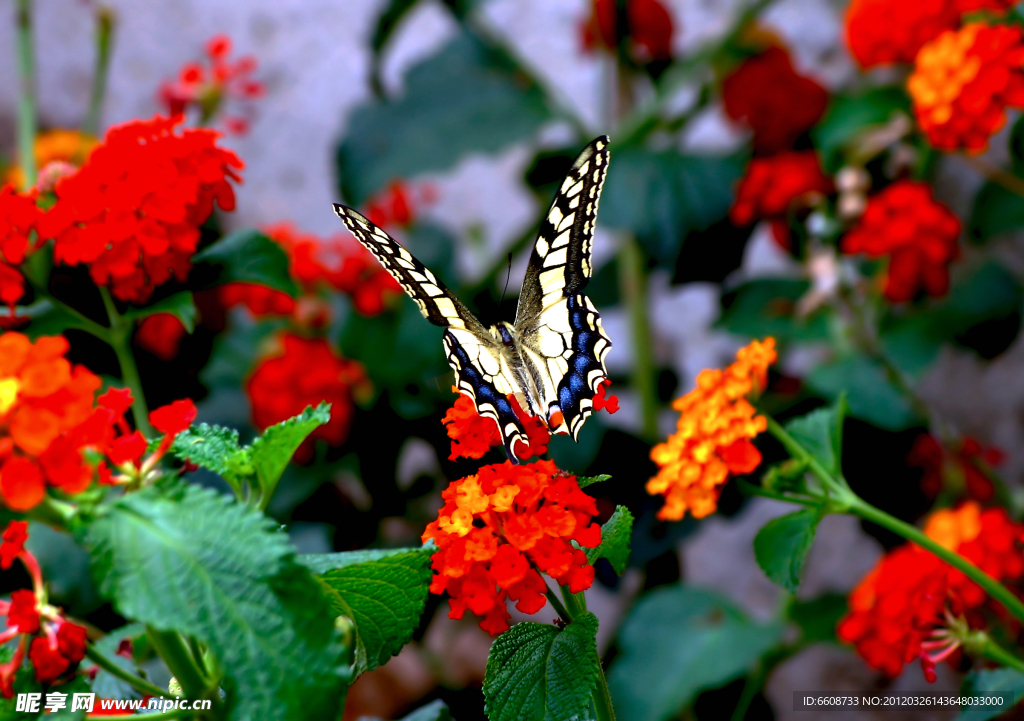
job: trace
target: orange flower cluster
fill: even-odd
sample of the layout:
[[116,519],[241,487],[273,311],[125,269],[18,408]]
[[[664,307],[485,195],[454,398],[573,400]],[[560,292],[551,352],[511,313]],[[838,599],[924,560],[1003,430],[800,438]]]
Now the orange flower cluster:
[[958,239],[961,228],[959,220],[948,208],[934,200],[930,186],[921,181],[899,180],[869,199],[865,211],[854,227],[841,240],[841,251],[848,254],[864,253],[873,258],[889,255],[890,259],[884,294],[892,302],[910,301],[921,287],[931,296],[945,295],[949,285],[949,263],[958,256]]
[[665,497],[665,504],[658,514],[659,519],[680,520],[688,510],[697,518],[703,518],[716,510],[719,491],[730,473],[750,473],[760,464],[761,456],[750,440],[767,428],[767,418],[755,415],[755,410],[746,397],[766,388],[768,366],[776,360],[775,341],[770,337],[761,342],[755,341],[737,352],[737,361],[724,370],[704,370],[697,376],[697,388],[673,402],[673,408],[681,412],[677,432],[651,450],[651,458],[660,468],[658,474],[647,482],[646,489],[651,495],[660,494]]
[[597,513],[596,501],[581,490],[574,476],[561,473],[551,460],[516,466],[507,461],[500,465],[484,465],[477,474],[452,482],[441,495],[446,502],[437,519],[428,525],[421,540],[433,540],[439,549],[432,558],[434,574],[430,590],[438,594],[448,591],[450,598],[450,618],[461,619],[466,609],[482,617],[481,628],[496,636],[509,628],[506,598],[515,599],[518,610],[531,615],[544,608],[547,586],[539,573],[546,574],[575,593],[589,588],[595,575],[584,551],[573,546],[572,540],[583,547],[596,548],[601,542],[601,527],[591,521]]
[[914,110],[919,124],[933,146],[946,150],[964,149],[979,153],[987,147],[988,139],[1004,125],[1007,107],[1024,108],[1024,39],[1019,26],[991,26],[981,23],[971,23],[958,30],[948,30],[921,48],[918,54],[914,73],[908,80],[908,89],[914,101]]
[[14,306],[21,298],[24,292],[24,280],[21,274],[14,266],[20,265],[24,261],[30,250],[30,234],[35,224],[43,214],[36,204],[35,193],[23,194],[17,193],[12,185],[5,185],[0,190],[0,302],[9,306],[11,310],[10,318],[14,318]]
[[[54,129],[37,134],[34,143],[34,151],[36,166],[39,170],[36,188],[42,192],[47,192],[53,189],[54,185],[59,178],[72,173],[83,164],[91,151],[99,142],[96,138],[77,130],[61,129]],[[18,187],[24,186],[24,176],[20,167],[16,166],[7,171],[6,180]]]
[[95,284],[109,287],[117,298],[138,303],[146,302],[155,287],[173,278],[184,281],[199,240],[199,226],[211,215],[215,202],[224,210],[233,210],[236,199],[229,180],[241,181],[236,171],[244,165],[233,152],[216,146],[217,132],[203,129],[175,130],[184,118],[166,119],[158,116],[148,121],[134,121],[109,129],[102,144],[94,149],[80,170],[60,180],[55,187],[57,202],[35,226],[42,239],[54,238],[54,260],[69,265],[87,264]]
[[[461,394],[458,388],[453,386],[452,391],[460,395],[442,419],[452,443],[449,460],[455,460],[461,457],[479,459],[489,450],[503,445],[497,423],[491,418],[479,415],[474,402],[469,396]],[[519,459],[524,460],[546,454],[551,435],[547,422],[539,416],[530,416],[521,407],[515,397],[510,395],[509,400],[517,417],[523,426],[528,438],[528,447],[524,449],[521,444],[514,449]],[[610,414],[618,412],[618,397],[606,395],[611,382],[605,378],[593,400],[595,413],[604,409]]]
[[851,53],[863,69],[890,63],[911,63],[923,45],[945,31],[955,29],[964,13],[986,10],[1003,11],[1013,7],[1015,0],[915,0],[911,2],[904,0],[853,0],[848,7],[846,18],[846,38]]
[[58,462],[62,453],[62,436],[86,421],[93,411],[94,394],[101,384],[100,379],[82,366],[74,366],[63,357],[69,347],[64,337],[42,337],[34,343],[20,333],[8,332],[0,335],[0,493],[5,504],[13,510],[24,511],[36,506],[44,497],[47,484],[71,493],[81,492],[91,481],[91,472],[80,462]]
[[757,154],[771,154],[791,148],[796,140],[822,117],[828,102],[828,92],[813,79],[797,74],[786,48],[773,46],[744,61],[722,84],[722,96],[725,112],[734,121],[747,123],[753,133],[753,147]]
[[[920,659],[927,678],[933,681],[935,663],[949,657],[955,649],[956,643],[937,645],[930,640],[944,625],[945,615],[963,616],[971,627],[983,627],[989,601],[983,589],[928,551],[910,543],[886,554],[849,596],[849,614],[840,622],[837,632],[840,639],[853,644],[867,663],[893,677],[901,673],[905,663]],[[1013,523],[1003,508],[982,509],[972,500],[954,510],[940,510],[930,517],[924,529],[925,534],[945,547],[962,555],[998,581],[1018,581],[1024,576],[1024,525]]]
[[295,454],[296,460],[303,461],[311,457],[314,442],[318,437],[335,446],[341,444],[347,436],[354,410],[353,397],[363,396],[370,391],[370,383],[361,364],[338,355],[324,339],[309,339],[286,333],[281,338],[280,352],[259,362],[246,383],[246,392],[250,399],[254,427],[261,430],[299,414],[308,406],[315,406],[325,401],[331,404],[331,421],[314,430]]

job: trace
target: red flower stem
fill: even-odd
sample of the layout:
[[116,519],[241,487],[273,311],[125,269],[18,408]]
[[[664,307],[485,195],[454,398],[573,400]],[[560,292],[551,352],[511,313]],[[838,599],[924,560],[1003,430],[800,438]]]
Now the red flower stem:
[[116,677],[126,682],[141,693],[160,697],[169,695],[168,691],[157,686],[144,679],[129,672],[113,661],[108,658],[93,645],[93,643],[86,646],[85,655],[98,666]]
[[648,310],[647,280],[643,252],[634,236],[628,235],[622,238],[619,256],[619,286],[630,315],[633,345],[632,385],[640,395],[642,424],[641,437],[650,442],[655,442],[658,436],[657,418],[658,402],[653,355],[653,347]]
[[24,191],[34,186],[37,179],[37,172],[34,147],[37,130],[37,109],[36,105],[35,72],[32,31],[32,0],[17,0],[16,19],[17,51],[19,83],[17,136],[18,144],[18,162],[24,178]]
[[148,438],[153,436],[154,432],[149,422],[149,415],[141,381],[134,358],[130,348],[130,340],[133,324],[118,313],[108,289],[101,285],[99,289],[108,316],[109,336],[106,340],[114,351],[119,363],[123,382],[132,391],[133,401],[132,407],[136,428]]
[[96,60],[92,82],[88,112],[82,128],[85,133],[95,137],[99,135],[100,123],[100,117],[106,92],[110,61],[110,54],[115,22],[115,16],[111,7],[99,6],[96,12],[96,32],[95,36]]
[[963,573],[980,586],[994,599],[1003,604],[1007,610],[1020,620],[1024,622],[1024,603],[1014,593],[959,554],[946,548],[930,538],[914,526],[896,518],[864,501],[851,490],[843,478],[829,473],[806,449],[772,418],[768,417],[768,430],[783,444],[793,457],[807,462],[809,469],[826,485],[830,496],[823,501],[828,511],[853,515],[876,523],[925,549]]

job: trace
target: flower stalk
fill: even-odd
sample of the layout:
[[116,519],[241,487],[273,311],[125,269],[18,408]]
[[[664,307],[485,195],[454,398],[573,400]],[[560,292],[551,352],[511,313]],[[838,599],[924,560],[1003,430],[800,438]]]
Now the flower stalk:
[[619,255],[619,282],[622,295],[629,312],[633,337],[633,359],[632,384],[640,396],[642,425],[641,436],[652,443],[658,436],[657,419],[658,403],[652,347],[652,339],[648,311],[647,281],[642,250],[634,237],[630,235],[623,237]]
[[37,128],[36,82],[32,32],[32,0],[17,0],[16,15],[16,38],[19,84],[17,132],[18,162],[24,178],[23,189],[28,190],[36,184],[37,172],[34,147]]
[[[592,692],[592,698],[596,712],[598,721],[615,721],[615,714],[606,678],[599,653],[597,660],[598,675],[597,682]],[[586,599],[583,593],[572,593],[567,586],[560,586],[560,592],[565,602],[564,606],[557,602],[557,597],[549,589],[547,596],[562,618],[567,623],[587,612]]]
[[132,391],[133,401],[132,406],[136,428],[148,437],[152,437],[153,431],[149,421],[149,413],[136,363],[129,344],[132,330],[132,321],[118,313],[108,289],[104,285],[99,288],[108,317],[109,329],[106,340],[114,351],[120,366],[123,382]]
[[115,24],[115,17],[112,9],[101,5],[96,12],[96,31],[95,36],[96,60],[90,95],[88,112],[82,128],[85,133],[95,137],[99,135],[100,119],[103,103],[106,93],[109,71],[111,50]]
[[99,667],[127,683],[141,693],[156,696],[166,696],[167,691],[134,674],[129,672],[110,659],[97,649],[94,645],[90,644],[86,648],[85,655]]

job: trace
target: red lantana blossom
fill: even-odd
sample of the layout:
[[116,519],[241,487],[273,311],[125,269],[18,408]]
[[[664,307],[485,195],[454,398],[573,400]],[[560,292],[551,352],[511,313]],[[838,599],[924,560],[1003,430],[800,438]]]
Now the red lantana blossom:
[[177,354],[182,339],[187,331],[178,317],[170,313],[155,313],[144,318],[140,323],[135,336],[135,341],[139,346],[152,353],[162,360],[167,361],[172,360]]
[[616,0],[593,0],[591,15],[582,28],[583,47],[588,50],[599,48],[615,51],[622,37],[629,38],[629,52],[634,60],[641,63],[669,60],[672,56],[673,19],[664,5],[656,0],[629,0],[626,5],[626,19],[628,28],[618,29]]
[[[244,56],[233,62],[228,59],[231,52],[231,39],[225,35],[217,35],[206,44],[207,66],[202,63],[190,63],[183,66],[176,80],[163,83],[158,94],[170,115],[184,114],[189,108],[197,107],[203,120],[208,121],[217,114],[225,100],[250,100],[261,97],[264,93],[264,85],[251,77],[257,67],[257,60],[251,56]],[[248,122],[246,118],[238,116],[226,116],[224,125],[230,132],[241,134],[248,130]]]
[[[910,543],[886,554],[849,596],[849,614],[840,622],[837,632],[840,639],[853,644],[867,663],[893,677],[902,672],[904,664],[920,658],[927,678],[933,682],[935,664],[955,651],[956,643],[938,646],[928,641],[948,623],[945,617],[963,617],[972,628],[982,627],[986,621],[985,608],[993,605],[981,587],[928,551]],[[947,548],[962,555],[998,581],[1019,581],[1024,574],[1024,556],[1021,552],[1024,539],[1024,526],[1012,522],[1003,508],[982,509],[976,502],[967,502],[955,511],[943,510],[932,514],[924,529],[926,535]]]
[[6,663],[0,665],[0,693],[9,700],[14,694],[13,685],[15,677],[23,662],[27,648],[37,682],[45,684],[53,683],[75,669],[84,657],[87,643],[87,629],[67,620],[60,609],[47,603],[47,591],[38,562],[32,554],[24,549],[27,523],[15,521],[3,532],[3,542],[0,546],[0,555],[4,560],[3,568],[7,570],[15,559],[20,560],[32,579],[33,590],[21,589],[12,592],[10,601],[0,601],[0,616],[6,617],[7,627],[0,635],[0,644],[5,644],[17,638],[17,645],[12,658]]
[[241,182],[237,171],[244,165],[235,154],[216,145],[218,132],[202,129],[176,130],[183,117],[168,119],[157,116],[149,121],[135,121],[112,127],[79,171],[58,181],[55,190],[57,202],[36,225],[42,239],[55,238],[54,260],[69,265],[87,264],[94,283],[109,287],[117,298],[138,303],[145,302],[157,286],[173,278],[185,281],[199,238],[199,226],[210,216],[215,202],[224,210],[233,210],[236,200],[229,180]]
[[220,306],[226,309],[241,305],[246,307],[255,318],[260,318],[268,316],[286,316],[291,314],[295,311],[296,305],[295,300],[285,292],[254,283],[242,282],[222,284],[216,288],[217,296]]
[[312,455],[314,441],[319,438],[335,446],[341,444],[347,436],[354,410],[353,398],[363,396],[370,391],[370,384],[362,364],[338,355],[324,339],[315,338],[309,339],[286,333],[281,338],[281,351],[259,362],[246,383],[246,391],[251,403],[254,426],[261,430],[299,414],[308,406],[316,406],[323,401],[331,404],[331,421],[315,429],[295,454],[296,460],[306,460]]
[[874,258],[889,255],[890,259],[884,294],[892,302],[910,301],[921,287],[931,296],[945,295],[949,285],[949,263],[958,256],[958,239],[961,228],[958,218],[943,205],[934,200],[929,185],[919,181],[899,180],[869,199],[866,208],[857,225],[844,236],[841,243],[842,252],[849,254],[863,253]]
[[964,437],[957,448],[946,448],[932,435],[925,432],[916,438],[907,459],[909,465],[921,468],[923,472],[921,484],[922,490],[931,498],[935,498],[944,487],[949,487],[959,494],[965,491],[969,498],[983,503],[992,500],[996,489],[983,467],[999,466],[1006,456],[999,448],[982,446],[975,438]]
[[601,542],[601,528],[591,520],[598,513],[595,500],[581,491],[574,476],[561,473],[551,460],[516,466],[508,462],[482,467],[477,474],[452,482],[441,495],[446,502],[436,521],[431,522],[422,536],[423,541],[434,540],[439,549],[432,558],[434,573],[430,591],[450,594],[450,618],[461,619],[466,609],[481,617],[481,628],[496,636],[509,628],[506,598],[514,599],[519,610],[530,615],[544,608],[547,586],[539,573],[545,573],[575,593],[589,588],[595,575],[584,551],[573,546],[572,540],[585,548],[596,548]]
[[15,304],[20,300],[24,292],[24,281],[20,272],[14,267],[23,263],[30,250],[30,234],[35,224],[42,215],[42,211],[36,206],[35,193],[23,194],[16,192],[13,186],[8,184],[0,188],[0,302],[10,307],[13,318]]
[[989,138],[1006,123],[1006,108],[1024,108],[1024,39],[1020,26],[971,23],[958,30],[949,30],[924,46],[917,55],[915,71],[906,83],[914,102],[914,110],[919,124],[933,146],[946,150],[966,149],[971,152],[981,152],[987,147]]
[[746,174],[739,183],[734,203],[730,211],[730,220],[734,225],[743,226],[759,220],[769,220],[772,224],[773,235],[777,243],[785,249],[790,246],[787,214],[807,208],[823,195],[831,191],[832,185],[822,172],[816,153],[812,151],[786,152],[764,158],[755,157],[750,162]]
[[774,45],[761,53],[746,60],[723,81],[722,96],[726,113],[732,120],[745,123],[753,132],[754,151],[759,154],[770,154],[791,148],[798,137],[809,129],[820,119],[828,103],[828,93],[822,86],[812,79],[796,73],[786,49]]
[[[491,448],[503,446],[497,423],[491,418],[479,415],[474,402],[468,395],[461,394],[457,387],[453,387],[452,391],[460,394],[452,408],[448,410],[442,421],[452,442],[450,460],[455,460],[461,457],[479,459]],[[510,395],[509,400],[517,417],[523,426],[528,439],[527,448],[520,443],[514,450],[521,461],[540,456],[547,452],[552,430],[556,432],[567,432],[559,419],[559,427],[549,429],[548,424],[539,416],[530,416],[519,404],[517,399]],[[605,379],[593,399],[595,412],[605,410],[611,415],[619,410],[618,397],[605,395],[612,382]]]

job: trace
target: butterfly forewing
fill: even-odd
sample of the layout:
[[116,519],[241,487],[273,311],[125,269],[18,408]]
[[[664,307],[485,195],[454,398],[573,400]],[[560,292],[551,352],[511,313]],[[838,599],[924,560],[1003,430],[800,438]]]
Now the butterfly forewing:
[[531,256],[519,302],[515,326],[524,350],[548,377],[541,385],[546,412],[560,410],[570,433],[576,438],[586,418],[592,411],[592,399],[606,375],[604,361],[612,343],[603,330],[599,313],[583,292],[592,274],[591,251],[599,201],[609,162],[608,137],[601,136],[590,143],[579,155],[561,186],[542,224]]
[[492,418],[497,422],[509,457],[515,459],[512,449],[517,442],[528,443],[525,432],[508,399],[508,394],[518,391],[518,383],[510,372],[503,348],[477,319],[439,279],[407,250],[380,228],[350,207],[334,204],[335,211],[360,243],[374,255],[417,304],[424,317],[433,324],[446,328],[443,343],[449,363],[455,371],[459,388],[473,398],[480,414]]

